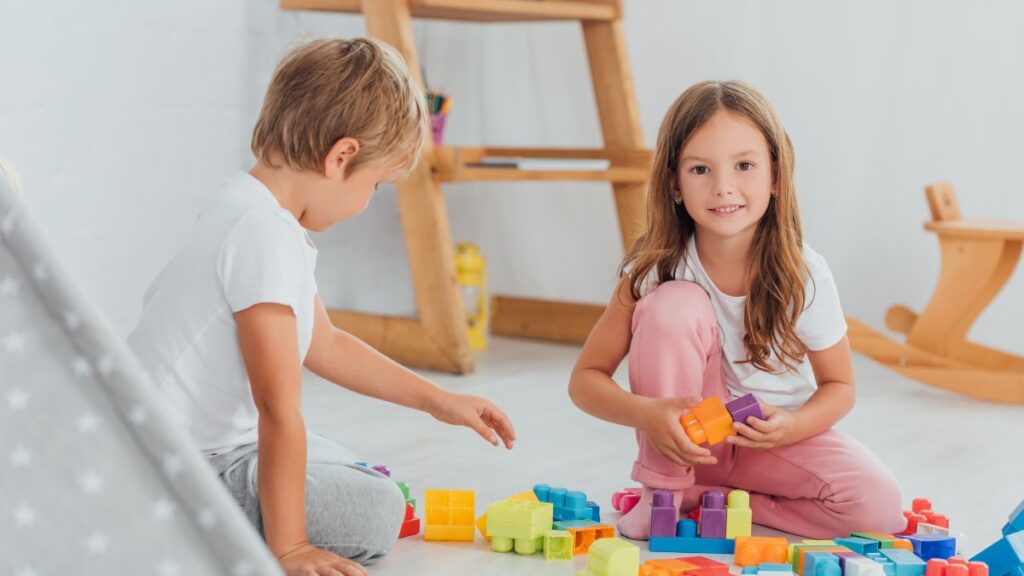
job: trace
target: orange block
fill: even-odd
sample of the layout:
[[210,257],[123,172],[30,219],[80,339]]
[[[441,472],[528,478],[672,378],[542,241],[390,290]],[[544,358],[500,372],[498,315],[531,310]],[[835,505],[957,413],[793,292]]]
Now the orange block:
[[705,399],[686,413],[681,416],[680,421],[689,438],[696,444],[707,443],[711,446],[721,442],[728,436],[737,434],[732,428],[733,421],[732,417],[719,398],[713,396]]
[[758,565],[762,563],[786,563],[788,543],[784,537],[736,537],[734,558],[736,564],[742,567]]
[[680,558],[667,558],[665,559],[652,559],[645,562],[640,568],[639,576],[683,576],[685,573],[700,568],[697,564],[690,563]]
[[590,525],[579,527],[568,527],[564,529],[573,535],[574,543],[573,555],[588,553],[590,547],[596,540],[604,538],[612,538],[616,535],[613,527],[608,525]]

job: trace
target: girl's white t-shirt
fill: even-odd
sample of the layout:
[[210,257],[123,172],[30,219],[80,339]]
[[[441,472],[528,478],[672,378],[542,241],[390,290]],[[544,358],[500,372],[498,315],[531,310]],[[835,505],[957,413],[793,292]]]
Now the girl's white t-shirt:
[[143,314],[127,341],[162,393],[170,413],[184,424],[198,447],[211,456],[257,440],[257,412],[237,336],[237,327],[233,314],[259,303],[276,303],[289,306],[296,318],[299,360],[304,359],[312,338],[316,286],[314,276],[317,251],[305,230],[258,179],[241,172],[213,197],[197,221],[186,244],[155,279],[145,294]]
[[[797,409],[817,390],[817,384],[807,356],[797,366],[796,373],[785,370],[772,353],[771,362],[780,369],[773,374],[759,370],[749,363],[735,363],[749,358],[743,342],[745,331],[744,317],[747,297],[727,295],[718,290],[702,266],[697,252],[695,238],[688,243],[684,259],[677,268],[674,278],[698,283],[708,294],[718,323],[722,347],[725,384],[734,398],[751,392],[762,402],[789,409]],[[823,257],[804,243],[803,254],[809,273],[805,288],[805,308],[799,317],[795,329],[797,335],[810,352],[824,350],[838,343],[846,334],[847,326],[832,273]]]

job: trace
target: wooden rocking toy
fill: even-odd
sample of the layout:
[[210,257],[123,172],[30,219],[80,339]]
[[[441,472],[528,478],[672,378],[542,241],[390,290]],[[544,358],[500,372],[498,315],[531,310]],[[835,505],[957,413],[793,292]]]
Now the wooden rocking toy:
[[942,182],[927,187],[925,191],[933,219],[923,227],[938,234],[941,251],[941,271],[936,288],[928,305],[920,315],[903,305],[891,306],[886,315],[886,326],[892,330],[907,335],[906,343],[897,342],[859,321],[848,318],[850,340],[853,348],[905,375],[929,384],[986,400],[1007,403],[1024,403],[1024,357],[970,342],[966,338],[973,323],[1010,277],[1021,253],[1024,236],[1024,224],[983,220],[963,220],[952,184]]

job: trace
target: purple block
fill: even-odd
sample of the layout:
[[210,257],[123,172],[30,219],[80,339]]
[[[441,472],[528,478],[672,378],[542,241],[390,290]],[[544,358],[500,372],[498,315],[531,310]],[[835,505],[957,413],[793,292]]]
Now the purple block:
[[747,418],[752,416],[763,420],[764,418],[756,399],[752,394],[746,394],[725,404],[725,407],[732,417],[734,422],[741,422],[746,424]]
[[700,536],[703,538],[725,538],[726,532],[726,520],[725,497],[723,493],[719,491],[704,491],[702,498],[702,503],[700,513]]
[[676,509],[673,503],[673,495],[672,491],[666,490],[656,490],[653,494],[651,516],[650,537],[675,537],[677,516]]
[[391,472],[387,466],[383,465],[377,465],[372,467],[372,469],[388,477],[391,477]]

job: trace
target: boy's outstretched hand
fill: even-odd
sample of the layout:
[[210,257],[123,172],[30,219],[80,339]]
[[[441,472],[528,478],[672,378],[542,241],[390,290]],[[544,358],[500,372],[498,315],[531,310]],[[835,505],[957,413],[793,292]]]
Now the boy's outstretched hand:
[[493,445],[498,446],[498,436],[502,440],[507,449],[512,449],[515,438],[515,430],[505,413],[488,400],[480,397],[444,391],[427,410],[435,419],[449,424],[466,426],[474,430],[482,437]]
[[358,563],[306,543],[280,556],[278,560],[287,576],[353,576],[367,576],[366,570]]

